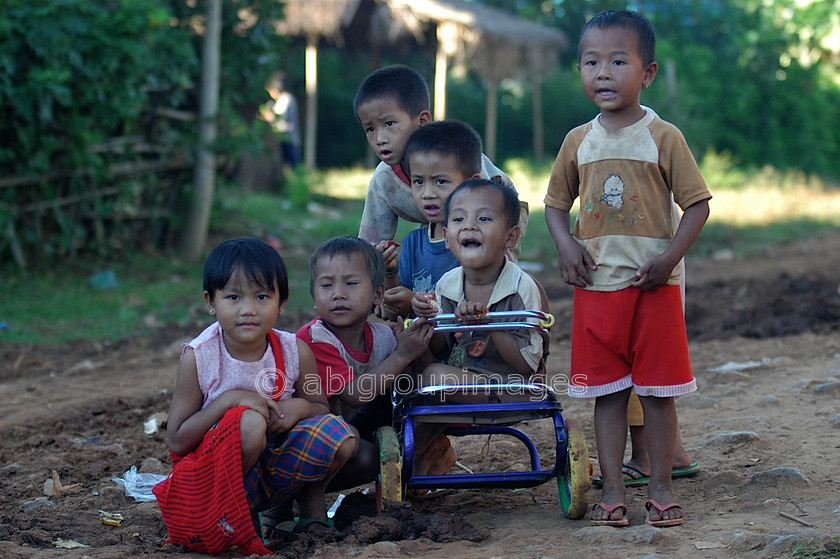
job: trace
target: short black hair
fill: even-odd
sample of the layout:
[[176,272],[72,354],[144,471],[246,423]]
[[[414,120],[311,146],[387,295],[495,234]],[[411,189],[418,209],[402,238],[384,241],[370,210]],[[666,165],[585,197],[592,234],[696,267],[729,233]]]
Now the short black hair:
[[459,169],[464,175],[470,177],[481,172],[481,168],[483,147],[481,138],[475,130],[467,124],[457,120],[445,120],[432,122],[415,130],[411,135],[406,145],[404,158],[410,174],[410,164],[411,154],[420,153],[438,152],[444,155],[450,155],[454,156]]
[[364,79],[358,89],[353,102],[354,113],[358,116],[358,110],[360,105],[371,100],[387,97],[393,97],[400,107],[413,118],[425,110],[430,110],[430,97],[427,83],[421,74],[412,68],[404,65],[391,65],[376,70]]
[[581,45],[586,32],[591,28],[606,29],[617,27],[622,27],[635,31],[638,38],[638,51],[643,63],[647,66],[655,61],[655,32],[653,26],[649,20],[639,12],[628,10],[610,10],[599,13],[588,21],[581,31],[577,54],[577,58],[580,63],[582,54]]
[[277,251],[267,243],[256,238],[244,237],[226,241],[215,247],[208,257],[204,265],[203,286],[212,301],[218,291],[224,288],[235,271],[245,274],[258,286],[272,292],[276,286],[281,302],[286,301],[289,295],[288,278],[285,263]]
[[445,220],[448,224],[449,218],[451,201],[456,197],[456,194],[468,191],[475,192],[486,190],[500,193],[503,201],[503,215],[507,218],[507,223],[509,228],[516,226],[519,222],[521,206],[517,192],[512,188],[503,185],[495,181],[487,179],[480,178],[478,179],[471,179],[463,182],[454,190],[447,200],[445,206]]
[[349,236],[339,236],[322,243],[311,255],[309,259],[310,269],[310,293],[314,291],[316,267],[319,261],[324,258],[331,258],[337,255],[350,256],[354,254],[361,254],[365,260],[367,271],[370,277],[374,291],[384,282],[385,274],[385,264],[382,254],[368,242],[357,237]]

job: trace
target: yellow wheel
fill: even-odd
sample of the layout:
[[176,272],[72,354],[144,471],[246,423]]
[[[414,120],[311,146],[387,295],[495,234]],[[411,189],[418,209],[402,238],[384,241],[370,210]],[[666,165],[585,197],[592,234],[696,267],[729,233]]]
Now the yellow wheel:
[[547,314],[547,318],[539,322],[542,327],[547,329],[552,327],[555,323],[555,319],[554,315],[550,314]]
[[562,471],[558,476],[558,485],[562,509],[567,518],[576,519],[583,518],[588,509],[590,478],[590,472],[589,455],[584,434],[579,425],[566,422],[568,444],[566,464]]
[[402,454],[398,436],[394,428],[386,426],[378,429],[376,435],[376,442],[379,450],[380,472],[377,482],[377,513],[388,509],[392,504],[401,502],[403,498],[402,465]]

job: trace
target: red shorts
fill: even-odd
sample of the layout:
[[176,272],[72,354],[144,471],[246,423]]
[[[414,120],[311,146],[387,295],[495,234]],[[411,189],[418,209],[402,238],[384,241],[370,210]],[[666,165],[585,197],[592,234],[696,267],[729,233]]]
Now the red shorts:
[[569,395],[575,397],[597,397],[621,391],[632,386],[639,396],[673,397],[693,392],[696,388],[689,357],[685,323],[679,286],[667,285],[651,291],[630,287],[618,291],[608,292],[575,289]]

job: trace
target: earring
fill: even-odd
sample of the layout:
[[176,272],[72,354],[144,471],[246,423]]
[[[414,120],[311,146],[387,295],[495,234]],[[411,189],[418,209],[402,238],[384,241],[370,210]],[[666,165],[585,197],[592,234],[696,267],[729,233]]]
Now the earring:
[[215,314],[215,310],[216,309],[212,308],[209,310],[209,314],[211,314],[211,315]]

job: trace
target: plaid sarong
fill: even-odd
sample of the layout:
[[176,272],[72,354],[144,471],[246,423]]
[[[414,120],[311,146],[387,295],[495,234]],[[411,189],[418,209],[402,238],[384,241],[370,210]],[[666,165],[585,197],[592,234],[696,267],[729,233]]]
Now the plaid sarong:
[[244,489],[251,509],[261,511],[295,494],[307,483],[315,483],[323,480],[334,459],[336,453],[341,444],[349,438],[353,437],[353,433],[344,420],[331,414],[301,420],[289,431],[283,434],[275,441],[270,440],[255,466],[243,479]]

